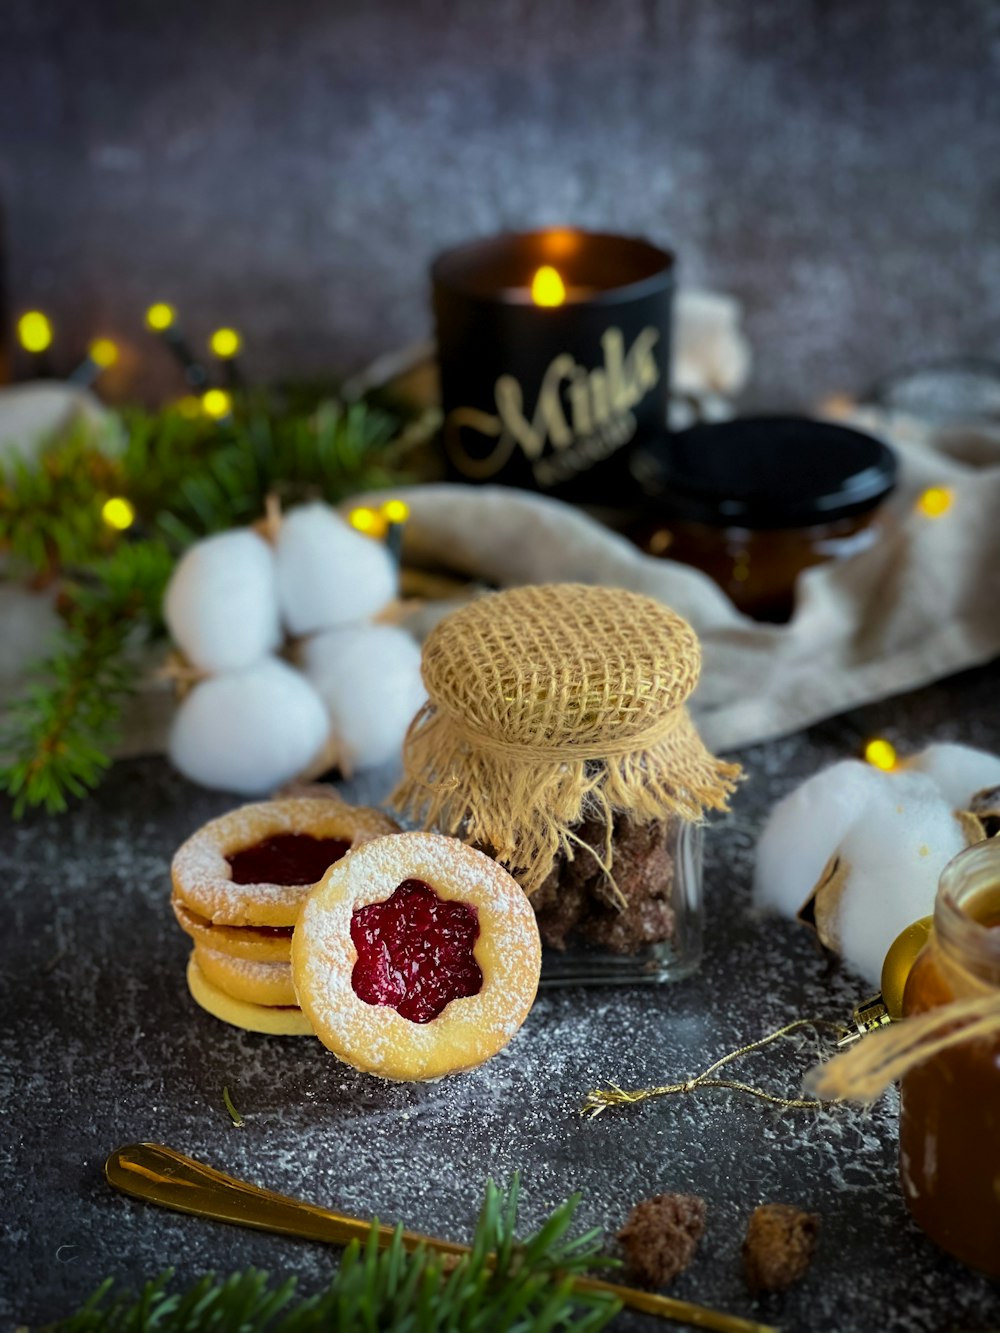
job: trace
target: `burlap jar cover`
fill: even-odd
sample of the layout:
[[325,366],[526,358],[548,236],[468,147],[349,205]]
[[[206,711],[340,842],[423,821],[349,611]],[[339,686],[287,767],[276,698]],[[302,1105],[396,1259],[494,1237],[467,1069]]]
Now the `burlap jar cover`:
[[700,648],[694,632],[684,620],[655,600],[619,589],[574,584],[527,586],[486,596],[441,621],[425,642],[421,668],[429,699],[412,723],[402,751],[406,776],[391,800],[404,816],[490,849],[531,895],[547,878],[559,853],[571,858],[582,845],[573,830],[585,818],[599,816],[608,829],[602,866],[612,872],[612,817],[623,812],[638,824],[675,816],[699,822],[707,809],[723,809],[741,771],[707,752],[683,706],[700,674]]

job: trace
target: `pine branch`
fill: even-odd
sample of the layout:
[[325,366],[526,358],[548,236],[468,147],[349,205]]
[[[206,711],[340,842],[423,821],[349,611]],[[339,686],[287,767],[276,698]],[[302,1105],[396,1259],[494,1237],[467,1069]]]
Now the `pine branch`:
[[113,454],[120,434],[113,418],[100,430],[88,421],[78,421],[60,439],[49,441],[31,461],[15,453],[0,466],[0,546],[12,555],[15,566],[31,570],[37,581],[47,582],[61,567],[83,561],[109,550],[114,537],[101,518],[101,505],[107,496],[116,492],[120,467]]
[[515,1240],[519,1182],[516,1176],[506,1194],[489,1181],[470,1253],[456,1262],[423,1249],[407,1253],[398,1228],[389,1246],[379,1251],[377,1220],[364,1246],[353,1241],[326,1287],[313,1297],[297,1298],[294,1277],[272,1288],[266,1273],[251,1269],[220,1279],[208,1274],[183,1293],[169,1291],[170,1272],[148,1282],[137,1298],[114,1292],[110,1280],[102,1285],[76,1314],[50,1327],[50,1333],[205,1333],[314,1333],[336,1329],[369,1333],[599,1333],[619,1311],[619,1304],[604,1293],[574,1292],[571,1280],[599,1258],[599,1232],[590,1232],[574,1240],[567,1238],[580,1197],[573,1196],[557,1208],[539,1231],[522,1244]]
[[43,806],[52,813],[65,810],[69,796],[80,796],[96,785],[108,764],[123,704],[135,686],[135,658],[127,651],[137,629],[140,637],[148,637],[160,623],[160,603],[172,562],[166,547],[160,541],[121,545],[113,555],[90,565],[78,583],[65,589],[70,605],[67,622],[51,655],[32,669],[33,685],[8,710],[0,747],[8,762],[0,771],[0,786],[14,798],[14,813],[19,816],[27,806]]
[[[397,417],[356,404],[346,409],[329,401],[285,411],[271,398],[257,396],[236,403],[232,419],[221,425],[203,416],[190,419],[174,408],[155,415],[133,412],[111,418],[99,432],[86,422],[46,446],[32,462],[17,457],[0,471],[0,546],[37,581],[49,582],[75,568],[79,576],[63,592],[71,607],[65,627],[48,658],[34,667],[34,685],[9,710],[0,744],[8,765],[0,770],[0,787],[15,797],[15,815],[37,805],[56,813],[97,784],[108,765],[123,704],[136,685],[133,641],[153,636],[159,624],[159,606],[171,558],[202,536],[258,519],[271,492],[289,503],[312,497],[336,501],[353,492],[398,482]],[[137,514],[136,530],[156,534],[156,540],[127,544],[102,520],[102,503],[113,494],[129,499]]]

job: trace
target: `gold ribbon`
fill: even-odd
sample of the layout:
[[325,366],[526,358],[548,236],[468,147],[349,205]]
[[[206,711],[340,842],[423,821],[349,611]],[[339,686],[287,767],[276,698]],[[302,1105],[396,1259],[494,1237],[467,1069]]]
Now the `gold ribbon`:
[[694,1092],[704,1088],[722,1088],[748,1094],[773,1105],[788,1109],[820,1109],[829,1103],[825,1100],[781,1097],[766,1090],[737,1080],[712,1078],[715,1071],[743,1056],[761,1049],[781,1038],[807,1027],[830,1032],[839,1037],[844,1036],[848,1030],[841,1024],[820,1018],[807,1018],[793,1021],[762,1038],[725,1055],[716,1061],[700,1074],[683,1082],[636,1090],[623,1089],[614,1084],[589,1092],[579,1114],[593,1119],[612,1106],[633,1104],[655,1097]]

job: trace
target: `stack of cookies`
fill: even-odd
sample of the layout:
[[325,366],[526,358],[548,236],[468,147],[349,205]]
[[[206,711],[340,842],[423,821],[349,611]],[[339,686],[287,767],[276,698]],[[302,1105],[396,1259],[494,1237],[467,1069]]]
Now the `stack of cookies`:
[[380,810],[351,806],[332,796],[298,797],[246,805],[205,825],[179,848],[172,862],[173,908],[180,927],[195,941],[187,972],[188,986],[195,1001],[214,1016],[247,1030],[286,1035],[309,1035],[314,1030],[297,1003],[290,966],[292,933],[302,905],[310,891],[332,865],[358,844],[398,831],[398,826]]

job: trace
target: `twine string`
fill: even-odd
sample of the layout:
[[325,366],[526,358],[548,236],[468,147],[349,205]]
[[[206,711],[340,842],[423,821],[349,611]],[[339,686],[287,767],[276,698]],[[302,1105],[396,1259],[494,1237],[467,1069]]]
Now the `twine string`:
[[825,1100],[781,1097],[762,1088],[733,1079],[712,1077],[717,1070],[746,1055],[754,1053],[775,1041],[805,1028],[828,1032],[838,1038],[845,1036],[848,1030],[841,1023],[819,1018],[805,1018],[796,1020],[755,1041],[722,1056],[701,1073],[682,1082],[641,1089],[624,1089],[614,1084],[589,1091],[580,1112],[583,1117],[595,1118],[611,1106],[635,1104],[655,1097],[694,1092],[703,1088],[720,1088],[745,1093],[773,1105],[788,1109],[820,1109],[832,1103]]

